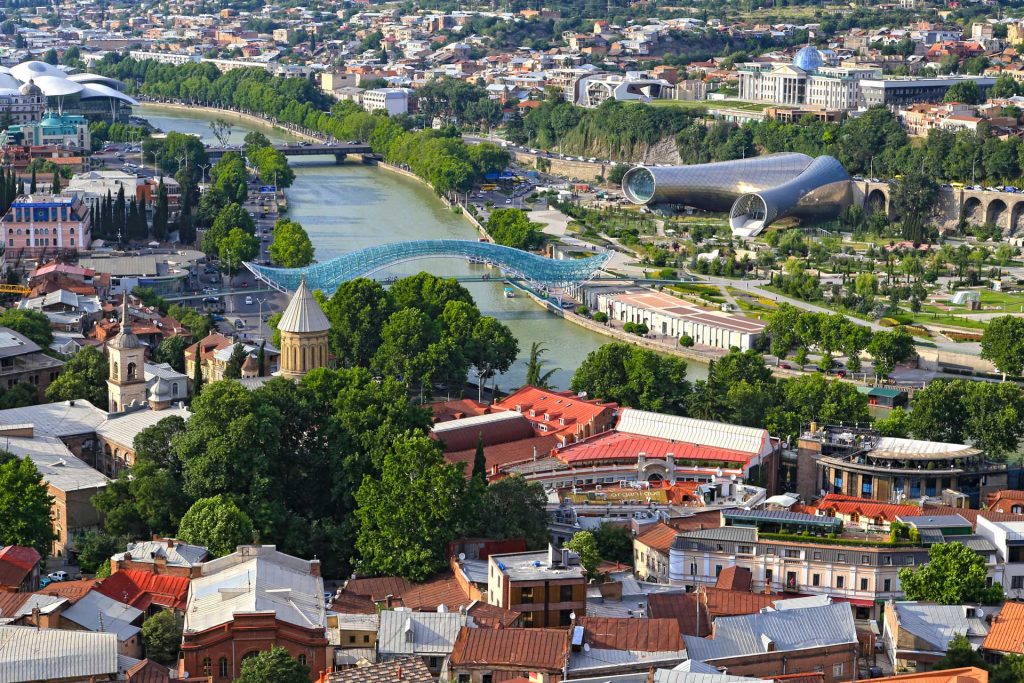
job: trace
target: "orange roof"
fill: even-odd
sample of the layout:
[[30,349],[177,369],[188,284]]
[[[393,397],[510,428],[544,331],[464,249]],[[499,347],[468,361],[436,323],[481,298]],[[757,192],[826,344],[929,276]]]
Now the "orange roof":
[[666,618],[636,619],[630,618],[591,617],[583,616],[578,619],[578,625],[584,627],[584,642],[593,648],[653,652],[664,652],[682,649],[683,645],[678,622],[674,619]]
[[186,577],[157,574],[144,571],[127,569],[116,572],[102,581],[95,590],[115,600],[122,601],[144,611],[154,604],[164,607],[182,610],[185,608],[190,580]]
[[678,533],[676,529],[662,522],[659,522],[638,536],[637,535],[636,541],[667,555]]
[[962,668],[916,673],[873,679],[873,683],[988,683],[988,671],[975,667],[964,667]]
[[[559,442],[559,438],[554,435],[544,435],[484,447],[484,454],[488,470],[493,467],[533,459],[535,449],[538,457],[546,457]],[[464,463],[468,465],[464,471],[467,476],[471,475],[476,452],[476,447],[470,449],[445,453],[444,457],[447,463]]]
[[471,399],[457,399],[457,400],[434,402],[423,406],[432,412],[432,422],[441,422],[486,414],[490,412],[490,406],[479,403]]
[[813,505],[803,506],[803,511],[814,514],[813,510],[831,510],[843,515],[848,515],[855,513],[863,517],[880,518],[890,521],[894,520],[897,516],[919,516],[924,513],[919,506],[891,504],[873,501],[855,497],[836,494],[827,494]]
[[455,641],[451,655],[451,665],[463,668],[509,666],[517,669],[560,674],[566,665],[569,655],[569,643],[568,632],[563,629],[532,628],[488,629],[463,627]]
[[508,628],[512,626],[521,615],[517,611],[509,610],[483,602],[477,600],[468,610],[468,615],[473,617],[475,623],[478,627],[485,628]]
[[751,588],[751,582],[752,578],[750,569],[731,565],[722,570],[718,578],[716,584],[716,588],[720,588],[735,591],[749,592]]
[[410,586],[401,596],[403,605],[417,611],[436,611],[440,605],[445,605],[449,611],[455,611],[462,606],[468,606],[472,602],[463,591],[454,577],[449,571],[421,584]]
[[494,404],[494,410],[518,410],[529,420],[536,425],[543,424],[547,427],[546,434],[556,434],[562,432],[576,432],[578,426],[590,423],[606,413],[611,421],[611,414],[618,405],[611,403],[602,403],[592,399],[581,398],[572,392],[559,392],[541,389],[528,385],[521,388],[501,401]]
[[1007,602],[991,624],[989,631],[982,645],[983,649],[999,652],[1020,654],[1024,654],[1024,603],[1016,602]]
[[1011,509],[1010,503],[1024,503],[1024,491],[1018,490],[1000,490],[989,497],[988,506],[990,510],[997,512],[1010,513]]
[[400,577],[375,577],[349,580],[344,589],[344,594],[370,597],[374,602],[384,601],[387,596],[400,597],[409,590],[411,583]]
[[73,604],[83,597],[94,588],[99,585],[99,581],[92,579],[58,582],[51,583],[36,593],[38,594],[62,597],[66,598]]

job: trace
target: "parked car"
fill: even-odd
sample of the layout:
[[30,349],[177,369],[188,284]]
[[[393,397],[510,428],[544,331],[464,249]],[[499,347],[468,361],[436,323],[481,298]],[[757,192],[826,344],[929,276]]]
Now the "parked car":
[[251,296],[246,296],[245,299],[245,304],[248,305],[252,305],[253,303],[253,297]]
[[62,570],[61,570],[47,574],[47,579],[52,582],[62,582],[68,580],[69,576],[67,572]]
[[244,322],[240,319],[236,319],[234,322],[234,327],[237,329],[244,329],[245,325]]

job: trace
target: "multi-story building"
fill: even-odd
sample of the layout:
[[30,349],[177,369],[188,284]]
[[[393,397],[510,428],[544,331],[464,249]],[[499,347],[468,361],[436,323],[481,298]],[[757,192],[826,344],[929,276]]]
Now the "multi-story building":
[[75,193],[57,195],[49,194],[19,195],[14,201],[0,222],[3,226],[6,240],[6,252],[8,257],[35,257],[47,253],[55,254],[66,252],[73,253],[90,248],[91,239],[92,214],[87,204]]
[[45,354],[41,348],[25,336],[8,328],[0,327],[0,385],[7,391],[20,382],[25,382],[35,386],[41,400],[50,383],[54,381],[63,369],[64,362]]
[[976,529],[977,534],[991,542],[998,554],[998,563],[994,580],[1002,585],[1005,593],[1009,598],[1018,599],[1024,598],[1024,522],[999,522],[978,516]]
[[318,560],[307,561],[280,552],[273,546],[239,546],[236,552],[203,564],[200,576],[191,581],[185,615],[179,675],[201,676],[218,683],[234,680],[240,671],[242,660],[258,652],[276,646],[285,648],[291,657],[310,668],[312,680],[327,667],[326,612],[323,599],[324,587]]
[[41,120],[26,122],[9,126],[0,142],[3,146],[10,145],[33,146],[52,145],[83,150],[91,150],[91,138],[88,121],[83,115],[61,115],[49,111]]
[[380,88],[376,89],[363,91],[361,95],[362,106],[368,111],[384,111],[390,116],[407,114],[409,110],[409,98],[411,91],[406,88]]
[[878,545],[851,546],[830,544],[827,539],[790,540],[761,534],[756,528],[741,526],[725,526],[720,528],[680,533],[669,553],[669,578],[671,584],[693,588],[699,585],[715,585],[719,574],[727,567],[734,564],[751,570],[751,588],[754,593],[765,591],[829,596],[852,604],[859,616],[869,618],[878,616],[878,601],[902,596],[898,573],[902,567],[915,567],[928,561],[928,550],[924,547],[891,546],[880,539]]
[[198,63],[201,59],[201,55],[184,53],[157,52],[151,51],[133,50],[128,53],[131,58],[139,61],[146,60],[155,61],[163,64],[182,65],[190,63]]
[[764,102],[780,105],[802,106],[809,105],[838,110],[851,110],[860,107],[859,83],[866,79],[877,79],[881,77],[881,70],[874,68],[825,66],[820,53],[817,49],[809,46],[800,50],[791,64],[766,63],[756,62],[744,64],[739,68],[739,97],[744,100]]
[[967,80],[972,80],[976,83],[984,98],[985,92],[995,84],[996,78],[988,76],[947,76],[943,77],[919,78],[915,77],[876,79],[864,79],[860,83],[861,106],[866,107],[881,105],[888,107],[900,107],[922,102],[937,102],[942,100],[947,90],[955,84]]
[[953,638],[958,635],[965,637],[976,650],[985,640],[989,630],[985,621],[986,609],[970,605],[943,605],[912,602],[898,602],[890,600],[885,603],[883,623],[884,631],[882,640],[893,669],[897,671],[927,671],[933,669],[936,662],[943,659]]
[[579,563],[579,555],[567,549],[558,549],[550,545],[548,551],[493,554],[488,557],[488,604],[522,613],[522,624],[527,627],[568,627],[575,617],[586,615],[586,573]]
[[0,116],[7,117],[14,124],[24,124],[40,120],[46,107],[46,97],[37,89],[29,89],[24,93],[14,89],[0,91]]
[[812,500],[828,492],[885,502],[898,502],[942,495],[943,491],[952,490],[968,496],[972,507],[976,508],[987,493],[1008,487],[1006,465],[989,462],[979,449],[963,444],[954,444],[879,436],[877,431],[835,426],[820,426],[813,424],[797,441],[797,469],[798,491],[805,500]]
[[603,73],[585,77],[580,84],[576,104],[585,107],[593,108],[608,100],[629,101],[649,103],[653,100],[674,97],[674,87],[666,80],[646,77],[638,72],[628,72],[624,75]]

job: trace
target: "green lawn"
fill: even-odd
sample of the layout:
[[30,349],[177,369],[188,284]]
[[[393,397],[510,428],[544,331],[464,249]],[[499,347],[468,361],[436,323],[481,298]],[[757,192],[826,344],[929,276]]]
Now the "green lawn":
[[669,106],[680,107],[686,109],[730,109],[751,112],[760,112],[773,104],[767,103],[749,102],[729,100],[720,101],[716,100],[693,101],[656,99],[650,103],[654,106]]

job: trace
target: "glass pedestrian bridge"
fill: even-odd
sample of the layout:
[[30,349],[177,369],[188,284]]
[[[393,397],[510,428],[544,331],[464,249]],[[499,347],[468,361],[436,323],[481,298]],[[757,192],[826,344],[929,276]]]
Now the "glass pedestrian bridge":
[[331,260],[301,268],[280,268],[265,266],[250,262],[244,264],[258,279],[283,292],[295,291],[304,277],[308,287],[332,294],[342,283],[362,277],[396,264],[426,258],[460,258],[498,266],[510,277],[549,287],[568,287],[591,279],[601,268],[611,254],[605,253],[579,259],[555,260],[517,249],[485,242],[465,240],[419,240],[379,245],[348,253]]

